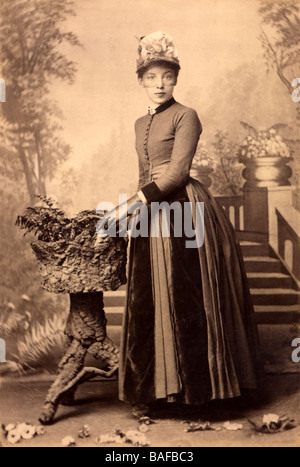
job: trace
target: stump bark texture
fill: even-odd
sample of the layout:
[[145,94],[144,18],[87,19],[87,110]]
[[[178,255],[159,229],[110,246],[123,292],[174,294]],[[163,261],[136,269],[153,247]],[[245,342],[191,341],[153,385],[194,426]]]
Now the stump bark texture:
[[[59,375],[49,391],[39,421],[45,425],[52,423],[59,404],[68,405],[72,404],[77,386],[98,376],[109,378],[113,376],[118,370],[119,357],[119,349],[108,337],[106,333],[106,321],[104,309],[103,296],[103,292],[95,292],[93,293],[82,293],[70,294],[71,303],[69,316],[65,332],[69,338],[69,346],[59,365]],[[89,353],[94,357],[102,362],[103,368],[101,369],[89,367],[85,367],[84,364],[87,353]]]

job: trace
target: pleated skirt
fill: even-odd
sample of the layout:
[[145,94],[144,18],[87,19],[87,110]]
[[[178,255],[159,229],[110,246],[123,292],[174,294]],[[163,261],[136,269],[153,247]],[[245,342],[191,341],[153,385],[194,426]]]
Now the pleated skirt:
[[[183,213],[186,206],[190,206],[193,227],[198,229],[204,227],[204,243],[195,248],[187,248],[187,241],[192,240],[184,234],[186,226],[182,225],[183,235],[179,235],[175,228],[175,214],[171,216],[169,236],[164,235],[162,216],[155,237],[151,228],[153,213],[148,208],[148,237],[131,238],[128,271],[128,279],[122,336],[119,375],[119,399],[132,404],[155,402],[157,400],[176,401],[191,405],[199,405],[212,400],[239,397],[244,389],[258,389],[262,373],[257,326],[242,255],[235,232],[223,209],[205,187],[191,177],[186,185],[164,201],[175,206]],[[197,225],[197,203],[204,203],[204,214],[203,225]]]

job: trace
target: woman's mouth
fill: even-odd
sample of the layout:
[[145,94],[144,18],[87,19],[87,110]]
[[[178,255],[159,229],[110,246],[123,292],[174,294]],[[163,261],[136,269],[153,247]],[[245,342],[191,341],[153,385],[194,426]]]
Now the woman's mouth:
[[163,92],[159,93],[155,93],[156,96],[160,97],[164,97],[165,95],[165,93]]

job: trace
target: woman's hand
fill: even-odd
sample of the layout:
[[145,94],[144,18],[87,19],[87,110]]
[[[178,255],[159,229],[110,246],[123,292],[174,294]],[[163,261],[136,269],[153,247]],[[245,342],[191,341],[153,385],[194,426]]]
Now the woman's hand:
[[[101,243],[102,239],[108,236],[112,237],[116,237],[120,232],[125,234],[125,231],[127,231],[128,224],[132,218],[133,218],[138,214],[137,210],[142,202],[137,194],[133,196],[127,201],[121,204],[116,208],[106,214],[99,222],[97,226],[97,233],[98,237],[96,241],[95,246],[100,243]],[[129,212],[132,213],[134,214],[129,214]]]

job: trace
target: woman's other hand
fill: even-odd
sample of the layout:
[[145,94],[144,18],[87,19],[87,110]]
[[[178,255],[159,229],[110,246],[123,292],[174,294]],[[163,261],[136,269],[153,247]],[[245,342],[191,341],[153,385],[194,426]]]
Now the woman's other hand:
[[106,238],[108,236],[112,237],[121,236],[126,236],[127,228],[130,221],[133,218],[137,215],[137,211],[142,203],[140,197],[136,194],[127,201],[121,204],[117,207],[109,212],[98,222],[97,227],[97,233],[98,237],[95,243],[95,246],[101,243],[102,239]]

